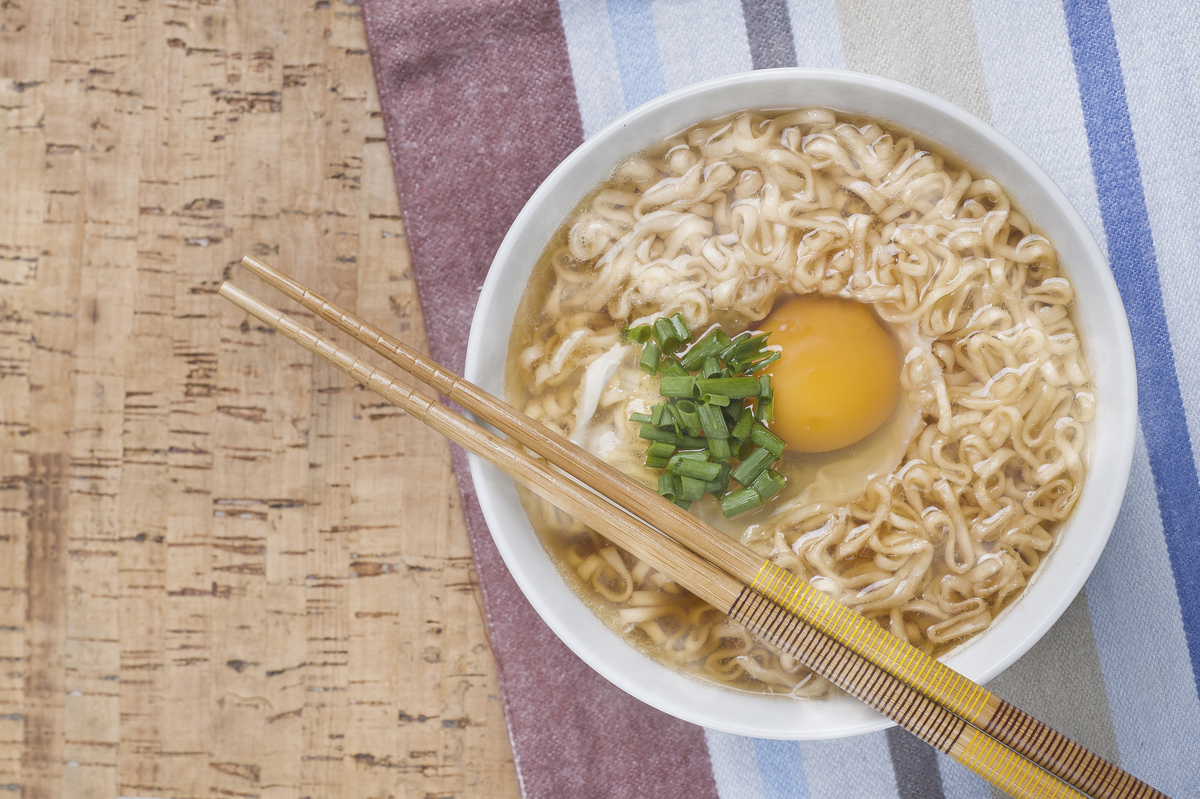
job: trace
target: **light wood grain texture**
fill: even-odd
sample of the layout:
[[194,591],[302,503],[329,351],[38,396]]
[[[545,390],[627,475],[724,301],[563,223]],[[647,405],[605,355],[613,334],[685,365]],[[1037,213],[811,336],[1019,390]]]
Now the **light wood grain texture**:
[[0,5],[0,106],[9,127],[0,172],[0,786],[18,786],[22,796],[505,797],[518,793],[447,446],[439,437],[219,299],[215,289],[244,252],[268,257],[418,348],[425,346],[358,7],[343,0],[237,2],[217,0],[11,0]]

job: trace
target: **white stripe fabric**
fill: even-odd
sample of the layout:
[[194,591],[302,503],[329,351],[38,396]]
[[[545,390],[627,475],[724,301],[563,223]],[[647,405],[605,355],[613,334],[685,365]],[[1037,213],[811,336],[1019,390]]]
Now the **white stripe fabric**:
[[[938,0],[945,19],[938,27],[940,53],[926,53],[931,44],[907,48],[858,0],[785,0],[798,67],[863,68],[975,105],[981,81],[985,98],[977,112],[1021,147],[1060,184],[1106,250],[1108,246],[1096,175],[1094,130],[1089,132],[1079,76],[1080,41],[1072,41],[1072,13],[1079,27],[1079,0]],[[1112,540],[1089,582],[1074,634],[1101,675],[1071,694],[1088,696],[1089,712],[1101,717],[1121,765],[1175,797],[1200,796],[1200,703],[1185,624],[1163,521],[1171,497],[1160,497],[1144,437],[1139,434],[1131,484]],[[1192,254],[1200,237],[1200,150],[1191,141],[1190,120],[1200,108],[1200,27],[1194,7],[1186,3],[1118,1],[1110,10],[1132,130],[1191,448],[1200,464],[1200,282]],[[750,70],[753,38],[741,0],[655,0],[649,8],[636,0],[559,0],[586,136],[644,100],[649,86],[666,91],[719,75]],[[882,799],[927,799],[901,795],[885,733],[827,742],[756,741],[706,730],[713,774],[721,799],[813,799],[866,796]],[[944,798],[981,799],[993,796],[990,786],[940,754],[935,762]],[[931,74],[929,65],[954,63],[960,75]],[[1021,662],[1013,668],[1033,673],[1049,664]]]
[[1167,555],[1144,438],[1139,427],[1129,490],[1111,539],[1086,588],[1122,766],[1173,797],[1196,796],[1200,778],[1200,702],[1189,665],[1180,604],[1170,584],[1161,578]]
[[739,0],[656,0],[653,4],[654,21],[663,61],[663,70],[668,90],[678,89],[694,83],[732,73],[748,71],[754,68]]
[[844,69],[845,63],[835,3],[831,0],[788,0],[787,5],[795,47],[796,61],[795,66],[807,68],[823,68]]
[[719,795],[723,799],[764,799],[765,795],[755,748],[757,740],[705,729],[705,733],[713,768],[713,773]]
[[585,137],[593,134],[624,113],[626,109],[607,10],[604,5],[593,0],[559,0],[559,4]]
[[807,782],[808,794],[811,799],[841,799],[845,797],[893,797],[899,795],[884,732],[877,732],[854,737],[825,741],[806,741],[799,744]]
[[1088,151],[1088,144],[1062,6],[1050,0],[973,0],[973,13],[992,119],[991,124],[1033,158],[1066,193],[1104,250],[1106,243]]

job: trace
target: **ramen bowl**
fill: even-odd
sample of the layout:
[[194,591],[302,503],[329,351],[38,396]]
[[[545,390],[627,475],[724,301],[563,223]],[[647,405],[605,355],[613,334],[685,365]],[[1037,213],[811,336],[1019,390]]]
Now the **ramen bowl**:
[[[481,293],[468,345],[465,378],[496,395],[503,397],[506,356],[515,316],[535,263],[566,216],[622,159],[694,124],[744,110],[817,106],[888,122],[922,136],[1003,185],[1021,208],[1057,247],[1061,266],[1074,282],[1077,296],[1073,313],[1093,375],[1097,409],[1090,431],[1088,476],[1074,512],[1060,530],[1053,547],[1021,595],[998,615],[989,628],[943,657],[944,662],[976,682],[986,682],[1020,657],[1053,625],[1079,591],[1100,556],[1119,511],[1131,466],[1136,416],[1136,388],[1132,345],[1123,306],[1105,259],[1083,221],[1064,194],[1028,156],[985,123],[938,97],[899,83],[849,72],[787,69],[763,71],[721,78],[667,94],[634,110],[586,141],[546,179],[514,222],[497,253]],[[681,674],[638,651],[604,625],[566,583],[531,526],[512,480],[474,456],[470,464],[482,509],[503,559],[533,607],[569,648],[612,683],[650,705],[679,718],[724,732],[776,739],[824,739],[858,734],[889,727],[891,722],[847,695],[808,701],[724,689]]]

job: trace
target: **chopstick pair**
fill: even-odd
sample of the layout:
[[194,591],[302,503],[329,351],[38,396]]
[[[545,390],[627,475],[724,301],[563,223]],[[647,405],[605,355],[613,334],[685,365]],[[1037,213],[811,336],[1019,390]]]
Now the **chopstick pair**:
[[1014,796],[1078,796],[1085,793],[1099,799],[1165,796],[1156,790],[1037,721],[702,522],[482,390],[256,259],[245,257],[242,264],[257,276],[580,481],[586,488],[388,375],[225,282],[220,294],[473,453],[485,458],[534,491],[670,576],[698,596],[743,622],[765,641],[796,658],[939,749]]

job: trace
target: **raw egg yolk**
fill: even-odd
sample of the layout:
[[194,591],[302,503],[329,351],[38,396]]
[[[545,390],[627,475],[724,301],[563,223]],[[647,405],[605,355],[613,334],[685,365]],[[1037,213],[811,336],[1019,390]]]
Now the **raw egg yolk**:
[[765,371],[771,375],[775,394],[773,431],[785,441],[789,450],[812,453],[831,451],[853,444],[875,431],[891,414],[899,398],[900,352],[895,342],[865,306],[851,301],[815,296],[800,296],[778,305],[759,327],[770,334],[769,344],[781,348],[781,357]]

